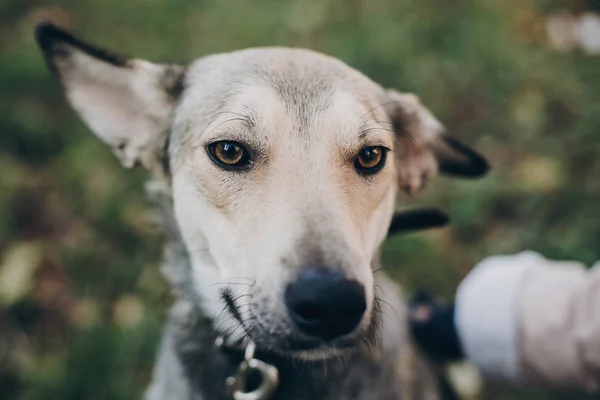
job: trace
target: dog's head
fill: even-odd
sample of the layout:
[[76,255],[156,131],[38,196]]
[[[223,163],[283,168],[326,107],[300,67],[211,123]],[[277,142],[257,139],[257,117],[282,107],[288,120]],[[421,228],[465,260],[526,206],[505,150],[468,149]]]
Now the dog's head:
[[279,48],[252,49],[201,58],[186,67],[155,64],[137,59],[131,59],[94,47],[49,24],[38,27],[37,38],[51,68],[59,78],[69,100],[90,128],[113,149],[126,167],[141,164],[170,183],[176,220],[191,259],[195,286],[206,310],[215,314],[226,308],[243,331],[264,348],[305,358],[324,357],[356,345],[371,332],[376,317],[372,259],[386,235],[394,210],[397,188],[414,194],[439,172],[465,176],[479,176],[487,170],[486,162],[469,148],[450,138],[436,119],[413,95],[387,90],[336,59],[306,50]]

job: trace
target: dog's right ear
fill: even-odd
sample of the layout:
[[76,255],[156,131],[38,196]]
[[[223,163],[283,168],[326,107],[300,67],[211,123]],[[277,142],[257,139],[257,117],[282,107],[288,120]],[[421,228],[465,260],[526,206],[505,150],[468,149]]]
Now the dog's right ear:
[[470,178],[476,178],[484,175],[489,169],[487,161],[473,149],[447,134],[443,126],[427,107],[426,108],[414,94],[398,92],[394,90],[386,90],[386,101],[383,105],[390,119],[397,139],[395,144],[396,160],[398,172],[398,186],[409,194],[414,194],[421,190],[429,180],[439,173],[457,177]]
[[41,23],[36,30],[36,39],[44,54],[49,67],[59,79],[71,105],[99,138],[111,147],[124,166],[129,167],[139,163],[150,169],[154,169],[157,163],[162,163],[166,135],[172,112],[183,90],[185,68],[180,66],[155,64],[142,60],[129,58],[91,45],[50,23]]

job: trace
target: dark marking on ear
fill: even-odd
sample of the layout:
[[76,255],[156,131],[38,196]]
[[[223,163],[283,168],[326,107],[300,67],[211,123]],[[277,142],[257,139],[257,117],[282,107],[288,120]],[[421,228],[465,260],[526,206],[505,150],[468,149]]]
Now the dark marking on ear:
[[480,155],[470,147],[459,141],[445,134],[442,139],[442,145],[436,143],[435,147],[438,148],[443,146],[448,148],[438,151],[434,150],[437,156],[440,171],[445,174],[450,175],[471,178],[476,178],[485,175],[489,170],[489,165],[485,158]]
[[161,153],[160,158],[161,156],[161,163],[165,176],[169,177],[171,173],[170,158],[169,150],[170,144],[170,131],[166,136],[164,142]]
[[[407,127],[410,123],[412,118],[414,118],[414,115],[406,110],[402,107],[395,107],[389,114],[390,119],[391,123],[391,127],[398,137],[406,141],[406,144],[414,146],[415,141],[412,135],[408,130]],[[385,104],[392,104],[397,103],[402,104],[402,102],[398,101],[393,101]]]
[[391,119],[392,123],[392,129],[398,134],[405,134],[406,132],[405,130],[403,121],[399,118],[393,118]]
[[42,22],[36,27],[35,36],[37,43],[43,51],[47,62],[52,71],[56,73],[56,67],[54,61],[56,57],[67,58],[71,53],[65,45],[76,48],[93,57],[104,61],[115,66],[129,68],[129,58],[117,53],[97,47],[88,43],[74,35],[58,27],[50,22]]
[[425,209],[410,210],[408,211],[396,212],[393,217],[388,232],[387,237],[402,233],[442,227],[448,224],[449,218],[446,214],[439,210],[434,208],[423,208]]
[[164,73],[161,79],[161,84],[165,89],[165,90],[172,100],[178,100],[181,96],[185,88],[185,84],[186,68],[178,65],[171,65],[166,68]]

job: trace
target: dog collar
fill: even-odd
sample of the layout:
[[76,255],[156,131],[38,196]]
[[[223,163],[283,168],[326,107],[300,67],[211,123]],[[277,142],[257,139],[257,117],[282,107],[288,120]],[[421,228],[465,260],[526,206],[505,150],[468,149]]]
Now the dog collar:
[[[219,349],[244,350],[244,359],[239,365],[235,374],[227,378],[225,384],[227,396],[234,400],[269,400],[277,388],[279,379],[279,374],[276,367],[261,360],[255,358],[256,345],[253,341],[249,341],[245,347],[234,345],[231,346],[225,343],[224,337],[218,337],[215,341],[215,346]],[[259,378],[259,384],[251,390],[247,392],[247,378],[252,374],[258,374]]]

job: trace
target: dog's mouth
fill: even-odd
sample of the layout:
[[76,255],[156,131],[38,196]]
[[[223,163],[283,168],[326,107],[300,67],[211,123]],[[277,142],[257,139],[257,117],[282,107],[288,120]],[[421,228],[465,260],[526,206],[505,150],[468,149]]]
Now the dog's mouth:
[[[224,340],[234,346],[242,346],[251,340],[255,343],[259,352],[264,353],[309,361],[315,361],[344,355],[353,352],[372,349],[378,342],[380,338],[380,314],[379,307],[374,307],[370,314],[370,318],[349,333],[333,338],[322,338],[307,334],[296,327],[289,321],[283,321],[278,317],[271,319],[267,313],[262,313],[254,310],[252,306],[242,312],[237,300],[241,297],[235,296],[231,290],[224,290],[221,294],[226,309],[237,325],[231,329],[232,335],[229,331],[224,334]],[[378,305],[377,298],[374,303]]]
[[[306,360],[320,360],[343,355],[364,349],[368,350],[375,346],[378,341],[379,337],[378,327],[376,322],[372,322],[367,326],[359,329],[349,334],[334,339],[326,340],[305,335],[300,333],[294,332],[283,337],[279,337],[275,342],[270,342],[269,338],[254,340],[268,350],[286,356]],[[255,330],[251,328],[250,332],[257,332],[260,336],[260,329]]]

